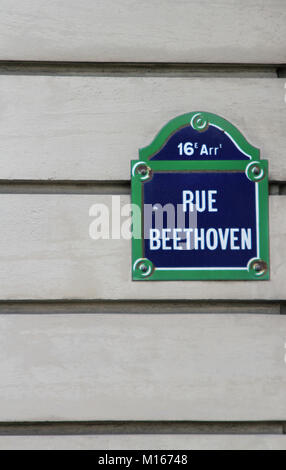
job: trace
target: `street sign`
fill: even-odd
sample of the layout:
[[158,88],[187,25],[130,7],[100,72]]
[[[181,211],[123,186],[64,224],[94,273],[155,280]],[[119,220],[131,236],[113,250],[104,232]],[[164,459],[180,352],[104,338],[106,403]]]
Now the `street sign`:
[[268,227],[268,162],[260,159],[259,150],[248,143],[237,128],[224,119],[212,113],[194,112],[179,116],[165,125],[151,144],[139,151],[139,160],[132,161],[131,175],[132,185],[133,232],[132,245],[132,280],[269,280]]

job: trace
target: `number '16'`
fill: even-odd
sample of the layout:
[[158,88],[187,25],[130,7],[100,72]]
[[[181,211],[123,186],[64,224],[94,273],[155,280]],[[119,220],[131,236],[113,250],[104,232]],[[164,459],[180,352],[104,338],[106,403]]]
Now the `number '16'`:
[[193,144],[194,143],[190,142],[183,143],[182,142],[178,144],[179,154],[180,156],[185,155],[189,156],[193,155],[194,151]]

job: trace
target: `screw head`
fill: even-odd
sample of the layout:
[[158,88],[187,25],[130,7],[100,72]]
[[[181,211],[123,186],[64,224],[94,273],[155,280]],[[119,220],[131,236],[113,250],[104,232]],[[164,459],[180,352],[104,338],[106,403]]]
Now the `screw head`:
[[252,173],[255,175],[259,175],[260,174],[260,170],[258,166],[254,166],[252,170]]
[[139,279],[143,279],[151,276],[155,268],[153,264],[149,259],[145,258],[140,258],[135,261],[135,262],[133,266],[133,273],[137,276],[136,279],[141,278]]
[[146,271],[147,273],[148,267],[143,263],[142,263],[139,268],[141,272],[145,273]]
[[258,262],[254,264],[253,269],[256,270],[254,271],[258,273],[263,270],[263,268],[262,263]]
[[245,171],[246,173],[246,175],[251,181],[256,182],[263,180],[266,175],[266,172],[261,164],[261,162],[250,162],[247,166]]
[[262,276],[267,272],[268,268],[267,263],[264,261],[260,259],[257,259],[252,261],[249,267],[250,271],[256,276],[258,277]]
[[141,181],[144,182],[145,182],[151,179],[152,177],[152,170],[146,164],[142,163],[141,163],[136,167],[135,173],[139,176]]

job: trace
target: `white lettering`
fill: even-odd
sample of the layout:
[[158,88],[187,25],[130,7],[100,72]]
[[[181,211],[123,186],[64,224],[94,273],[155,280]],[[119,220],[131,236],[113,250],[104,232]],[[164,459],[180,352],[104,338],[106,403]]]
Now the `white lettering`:
[[189,211],[193,212],[193,203],[192,203],[194,195],[192,191],[186,190],[184,190],[183,193],[183,211],[186,212],[187,212],[187,207],[189,204]]
[[160,230],[158,229],[150,229],[150,235],[149,233],[150,243],[150,250],[156,250],[160,249],[161,244],[160,239]]
[[207,230],[206,235],[206,242],[207,248],[211,250],[215,250],[217,248],[218,244],[218,238],[216,229],[212,228],[211,228]]
[[191,232],[193,232],[193,229],[191,228],[185,228],[184,231],[186,234],[186,247],[185,249],[190,250],[194,247],[191,244]]
[[[203,191],[197,191],[199,190],[195,191],[196,205],[196,210],[199,212],[204,212],[206,208],[206,193],[203,189]],[[201,196],[200,194],[201,192]]]
[[234,243],[238,241],[238,237],[234,235],[236,234],[235,233],[239,232],[239,229],[237,228],[231,228],[230,231],[230,240],[231,250],[237,250],[241,248]]
[[218,231],[220,242],[222,250],[226,250],[227,246],[228,239],[229,235],[229,228],[226,228],[223,232],[223,229],[221,228],[219,228]]
[[178,236],[178,233],[182,231],[181,230],[180,228],[178,229],[174,229],[173,232],[173,246],[174,250],[181,250],[184,248],[180,245],[178,245],[178,242],[181,241],[181,237]]
[[195,190],[195,194],[189,190],[185,190],[182,192],[183,208],[184,213],[188,211],[193,212],[195,206],[195,210],[200,213],[205,211],[212,212],[217,212],[218,210],[214,205],[216,202],[216,198],[213,196],[217,194],[217,190],[207,190],[209,191],[201,190]]
[[252,241],[251,230],[249,227],[248,229],[242,228],[241,231],[241,249],[246,249],[246,248],[250,250],[252,249]]
[[162,249],[165,250],[170,250],[172,249],[171,246],[167,246],[167,242],[168,242],[172,239],[169,237],[167,237],[167,233],[170,233],[171,231],[171,229],[167,229],[162,229]]
[[208,211],[211,212],[217,212],[217,208],[213,207],[213,204],[216,203],[216,199],[213,198],[213,195],[217,194],[217,190],[209,190],[208,193]]
[[208,150],[206,144],[203,144],[201,148],[200,155],[208,155]]
[[161,230],[157,229],[149,229],[150,250],[203,250],[207,249],[213,251],[217,249],[226,250],[239,250],[252,249],[252,235],[251,228],[195,228],[165,228]]
[[[201,250],[205,249],[205,243],[204,230],[202,227],[201,229],[195,229],[194,232],[194,249],[197,250],[199,249],[199,242],[201,246]],[[200,235],[199,237],[198,232],[200,230]]]

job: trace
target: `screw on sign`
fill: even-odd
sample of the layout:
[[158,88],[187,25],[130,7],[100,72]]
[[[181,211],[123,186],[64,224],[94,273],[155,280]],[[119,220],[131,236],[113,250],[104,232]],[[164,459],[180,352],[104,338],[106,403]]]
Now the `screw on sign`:
[[140,207],[133,214],[132,265],[132,280],[269,280],[268,217],[268,161],[260,159],[260,152],[248,142],[237,128],[221,117],[208,112],[192,112],[177,117],[165,125],[155,138],[151,144],[139,150],[139,160],[132,162],[131,174],[132,186],[132,203]]

